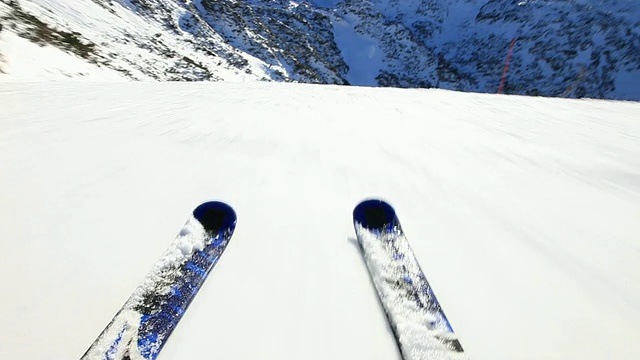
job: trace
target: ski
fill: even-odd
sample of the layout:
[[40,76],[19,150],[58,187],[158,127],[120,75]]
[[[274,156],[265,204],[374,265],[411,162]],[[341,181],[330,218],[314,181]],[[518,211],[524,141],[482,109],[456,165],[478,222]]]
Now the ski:
[[81,358],[83,360],[120,360],[155,359],[201,287],[209,273],[219,260],[231,238],[236,224],[236,214],[230,206],[221,202],[214,201],[203,203],[195,209],[171,245],[154,265],[143,281]]
[[370,275],[404,360],[419,360],[436,359],[440,360],[467,359],[463,349],[423,273],[401,227],[393,207],[384,201],[374,199],[364,201],[357,205],[353,212],[353,220],[358,242]]

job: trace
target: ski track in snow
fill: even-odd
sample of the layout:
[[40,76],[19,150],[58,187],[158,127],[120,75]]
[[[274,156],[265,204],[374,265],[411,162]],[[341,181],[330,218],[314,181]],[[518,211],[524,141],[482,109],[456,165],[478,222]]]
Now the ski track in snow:
[[235,207],[239,224],[229,247],[160,354],[159,360],[198,358],[243,359],[398,359],[397,349],[354,241],[351,210],[364,197],[382,197],[394,206],[417,259],[470,359],[640,359],[640,180],[640,103],[553,99],[458,93],[441,90],[414,90],[258,83],[42,83],[0,83],[0,274],[3,285],[0,307],[0,358],[63,359],[80,357],[163,253],[195,206],[218,198]]

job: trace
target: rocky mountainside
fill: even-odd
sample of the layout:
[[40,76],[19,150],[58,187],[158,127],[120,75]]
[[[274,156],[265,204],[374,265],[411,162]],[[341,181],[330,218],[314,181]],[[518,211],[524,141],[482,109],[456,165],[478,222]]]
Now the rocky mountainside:
[[551,96],[640,100],[640,3],[633,0],[566,1],[456,0],[320,0],[300,3],[284,0],[3,0],[0,6],[0,40],[8,31],[42,44],[52,45],[81,57],[97,66],[114,70],[131,79],[182,80],[257,80],[401,87],[430,87],[479,92],[497,92],[510,44],[515,41],[504,88],[504,93]]

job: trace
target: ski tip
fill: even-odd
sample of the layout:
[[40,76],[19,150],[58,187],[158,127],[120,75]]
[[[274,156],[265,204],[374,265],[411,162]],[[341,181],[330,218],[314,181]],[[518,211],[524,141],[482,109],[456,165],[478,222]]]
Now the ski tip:
[[391,224],[397,225],[397,220],[395,211],[391,205],[379,199],[370,199],[362,202],[356,206],[353,212],[353,216],[354,222],[361,224],[365,228],[373,230],[381,230]]
[[206,202],[200,205],[193,211],[193,215],[203,226],[207,232],[214,233],[218,233],[227,229],[234,230],[237,218],[235,212],[232,207],[225,203],[218,201],[209,201],[211,202]]

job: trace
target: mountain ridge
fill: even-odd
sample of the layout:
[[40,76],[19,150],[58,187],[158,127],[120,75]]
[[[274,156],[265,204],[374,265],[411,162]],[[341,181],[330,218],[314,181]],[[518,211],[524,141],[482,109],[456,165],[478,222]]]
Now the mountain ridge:
[[[305,2],[252,0],[76,0],[66,3],[50,0],[9,0],[0,4],[1,38],[5,32],[14,32],[24,38],[58,47],[98,66],[119,72],[123,77],[136,80],[285,81],[343,85],[436,88],[473,92],[497,92],[510,42],[516,39],[503,92],[510,94],[631,100],[640,100],[640,3],[622,0],[601,2],[581,0],[568,1],[428,0],[345,0],[341,1],[323,0]],[[51,32],[59,35],[46,37]]]

